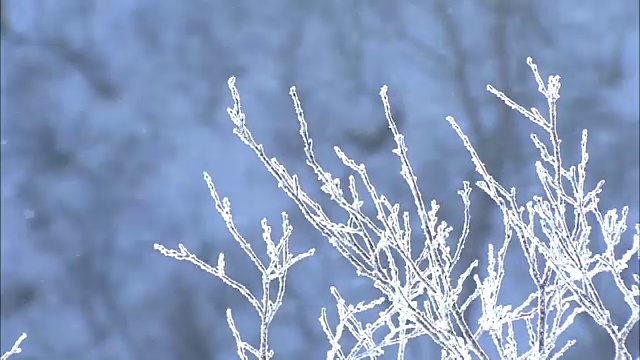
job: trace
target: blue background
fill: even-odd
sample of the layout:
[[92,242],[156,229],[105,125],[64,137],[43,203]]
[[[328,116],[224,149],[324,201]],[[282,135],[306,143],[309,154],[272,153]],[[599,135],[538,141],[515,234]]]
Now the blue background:
[[[231,276],[258,291],[261,279],[226,230],[201,177],[208,170],[222,196],[229,196],[237,226],[262,254],[260,219],[266,215],[278,236],[281,211],[288,211],[293,225],[292,250],[297,253],[315,246],[317,255],[296,265],[290,273],[284,304],[272,325],[271,344],[279,359],[323,359],[328,345],[317,319],[323,306],[335,317],[335,306],[328,287],[334,285],[353,303],[378,296],[304,219],[249,149],[235,137],[225,109],[233,104],[225,81],[236,75],[248,123],[258,142],[301,178],[305,190],[323,204],[329,204],[304,161],[298,126],[287,89],[296,84],[320,163],[339,177],[349,174],[334,156],[332,147],[337,144],[357,161],[365,163],[380,192],[412,209],[409,193],[403,184],[378,94],[381,85],[389,84],[392,109],[406,138],[410,156],[426,201],[439,200],[442,218],[457,227],[452,236],[458,237],[462,206],[456,192],[465,180],[477,180],[467,152],[443,117],[455,115],[491,171],[506,186],[516,186],[523,202],[538,189],[533,164],[537,154],[527,134],[541,131],[484,90],[489,82],[526,107],[547,109],[524,59],[531,55],[544,76],[562,75],[559,123],[566,161],[577,163],[581,128],[590,129],[590,184],[607,179],[600,208],[630,206],[629,226],[639,221],[638,1],[429,1],[172,0],[2,0],[2,146],[1,350],[6,351],[23,330],[29,334],[17,359],[235,359],[235,345],[225,319],[225,309],[231,306],[243,337],[255,345],[259,320],[243,297],[193,265],[167,258],[152,250],[155,242],[174,249],[179,241],[210,264],[224,251]],[[461,266],[478,257],[484,270],[488,243],[500,244],[501,222],[493,204],[476,188],[472,194],[472,229]],[[613,345],[604,332],[583,315],[566,335],[579,340],[566,359],[612,359]],[[501,295],[505,303],[517,302],[533,289],[518,248],[513,246]],[[630,314],[605,275],[599,282],[615,320],[621,325]],[[439,356],[439,349],[427,338],[414,341],[407,354],[408,360]],[[638,325],[630,335],[629,348],[638,355]],[[471,323],[477,321],[478,307],[468,315]],[[602,243],[596,236],[593,251],[602,251]]]

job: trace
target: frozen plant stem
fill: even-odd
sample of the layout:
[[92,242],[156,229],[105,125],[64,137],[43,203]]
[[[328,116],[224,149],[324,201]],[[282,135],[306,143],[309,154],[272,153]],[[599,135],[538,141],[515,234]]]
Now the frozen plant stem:
[[18,354],[22,352],[22,349],[20,348],[21,342],[27,338],[27,334],[26,333],[22,333],[21,335],[16,341],[13,345],[11,349],[5,353],[0,357],[0,360],[4,360],[9,358],[12,355]]
[[[166,256],[190,262],[223,281],[227,285],[237,290],[247,299],[257,312],[261,320],[260,329],[260,341],[258,349],[243,341],[235,325],[231,309],[227,309],[226,314],[228,324],[236,341],[238,357],[242,359],[247,359],[247,352],[252,353],[257,359],[266,360],[273,358],[273,352],[268,345],[268,339],[269,327],[277,311],[282,304],[284,295],[288,269],[302,259],[312,256],[315,250],[311,249],[304,253],[294,256],[289,251],[289,240],[292,230],[286,213],[282,212],[282,225],[283,235],[278,243],[274,243],[271,237],[271,228],[267,223],[267,219],[262,219],[263,238],[270,261],[268,265],[263,264],[254,251],[249,243],[238,231],[233,220],[230,202],[226,197],[221,199],[209,174],[205,172],[203,176],[216,207],[223,219],[230,233],[262,275],[262,295],[260,300],[254,295],[248,287],[232,279],[226,272],[224,254],[219,254],[217,266],[213,267],[199,259],[196,255],[189,252],[183,244],[178,245],[179,251],[168,249],[159,244],[154,244],[154,248]],[[270,293],[271,283],[277,280],[278,290],[274,298]]]
[[[533,133],[530,138],[541,156],[534,166],[541,189],[523,206],[518,204],[515,187],[508,189],[494,179],[478,155],[470,140],[453,117],[445,117],[468,151],[476,171],[482,179],[475,184],[494,201],[503,218],[504,240],[495,250],[493,244],[488,244],[486,276],[470,275],[479,263],[477,259],[470,264],[458,264],[470,230],[470,184],[466,181],[459,192],[464,206],[462,231],[459,239],[449,239],[452,228],[438,217],[439,206],[435,201],[425,202],[407,154],[408,150],[392,116],[386,85],[380,92],[387,123],[395,142],[394,154],[399,158],[401,175],[413,200],[412,207],[407,211],[378,193],[364,165],[353,160],[338,147],[334,147],[335,155],[350,171],[347,196],[340,181],[317,162],[302,107],[294,86],[290,89],[307,164],[317,176],[321,190],[348,215],[348,221],[338,221],[300,187],[297,175],[291,174],[277,159],[268,157],[262,145],[256,142],[247,126],[234,77],[228,80],[234,107],[226,109],[235,127],[233,131],[256,155],[286,194],[294,201],[304,216],[353,267],[357,275],[370,279],[382,297],[348,305],[336,287],[329,289],[336,300],[338,323],[334,326],[329,322],[326,308],[321,310],[320,323],[329,343],[326,360],[378,359],[390,347],[397,346],[397,359],[403,359],[408,341],[427,336],[442,348],[442,359],[489,359],[489,354],[497,353],[501,359],[558,359],[576,342],[557,343],[579,314],[586,314],[608,333],[614,345],[616,360],[632,359],[625,341],[640,319],[640,276],[634,272],[630,286],[623,279],[623,272],[640,254],[640,225],[636,225],[632,241],[622,243],[627,226],[628,207],[601,212],[598,205],[604,181],[600,181],[592,190],[585,189],[588,157],[586,129],[582,132],[580,163],[566,168],[563,162],[557,126],[556,102],[560,97],[560,76],[550,76],[545,84],[532,59],[527,58],[539,91],[547,99],[548,119],[536,108],[526,109],[489,84],[487,90],[538,126],[548,138],[545,142]],[[235,339],[239,358],[245,360],[249,353],[261,360],[271,359],[273,352],[268,345],[269,325],[283,301],[287,271],[294,263],[313,254],[313,249],[296,256],[289,253],[288,244],[292,229],[284,212],[282,216],[283,236],[277,244],[271,240],[271,228],[262,220],[263,238],[270,264],[262,263],[247,240],[242,237],[234,225],[228,199],[219,197],[210,176],[205,172],[204,177],[216,206],[231,235],[262,274],[262,294],[260,298],[227,275],[222,253],[215,268],[204,263],[179,243],[179,252],[155,243],[154,248],[167,256],[193,263],[238,291],[251,303],[260,317],[260,345],[256,348],[243,341],[234,322],[231,311],[227,308],[227,321]],[[507,251],[512,239],[517,241],[527,261],[529,276],[536,289],[522,303],[502,305],[498,300],[505,273]],[[609,275],[631,313],[624,324],[615,324],[592,280],[599,274]],[[362,209],[365,199],[360,199],[356,177],[365,189],[377,214],[370,218]],[[482,312],[476,324],[467,323],[463,315],[472,304],[478,304]],[[606,250],[598,255],[589,251],[589,242],[600,238],[605,242]],[[422,232],[412,237],[409,210],[416,212]],[[367,324],[359,320],[359,314],[376,310],[379,318]],[[463,286],[472,280],[476,287],[467,298],[461,297]],[[346,333],[356,341],[350,349],[343,348],[341,343]],[[270,294],[270,284],[275,281],[278,287],[277,295]],[[626,247],[622,256],[616,257],[615,247]],[[516,336],[515,324],[527,331]],[[526,344],[516,342],[517,337],[529,337]],[[413,251],[416,245],[423,246],[418,256]]]

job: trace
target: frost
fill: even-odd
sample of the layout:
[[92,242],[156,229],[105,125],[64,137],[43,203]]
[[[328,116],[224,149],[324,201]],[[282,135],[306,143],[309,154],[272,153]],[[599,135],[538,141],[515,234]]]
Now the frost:
[[[265,153],[264,147],[256,142],[247,126],[234,77],[227,81],[234,105],[226,110],[235,126],[233,133],[253,151],[282,189],[296,204],[309,223],[353,266],[355,274],[371,281],[381,296],[375,300],[363,299],[356,304],[348,304],[334,286],[330,290],[336,301],[337,324],[329,322],[327,309],[321,309],[320,324],[328,340],[327,359],[374,359],[396,347],[398,359],[403,359],[407,342],[426,335],[441,347],[443,359],[489,359],[488,353],[498,352],[502,359],[557,359],[569,351],[575,340],[560,344],[559,339],[579,314],[586,314],[607,332],[615,348],[617,359],[631,359],[626,343],[631,329],[640,321],[639,290],[640,275],[634,274],[632,283],[625,282],[622,272],[640,256],[640,225],[636,225],[632,241],[623,241],[627,227],[628,209],[601,211],[598,198],[605,181],[601,181],[592,189],[587,189],[588,133],[584,130],[580,141],[581,157],[578,164],[567,166],[562,158],[557,130],[556,102],[560,99],[561,77],[552,74],[544,82],[533,59],[527,58],[535,81],[548,106],[547,118],[536,108],[526,109],[489,84],[488,91],[537,126],[541,134],[531,134],[531,139],[540,156],[532,168],[540,183],[540,190],[520,206],[515,189],[503,186],[491,175],[458,122],[451,116],[445,117],[466,148],[481,180],[475,184],[490,197],[503,216],[504,238],[501,245],[488,247],[486,277],[470,274],[479,263],[477,259],[470,264],[459,264],[462,249],[469,236],[471,185],[466,181],[459,192],[464,206],[462,231],[459,239],[449,239],[452,228],[438,217],[439,206],[435,201],[425,202],[407,155],[407,146],[394,121],[385,85],[380,91],[385,117],[396,146],[392,153],[398,157],[400,174],[413,201],[412,206],[393,204],[375,188],[364,165],[352,159],[338,147],[334,148],[336,156],[352,172],[346,187],[317,161],[302,107],[294,86],[290,90],[307,164],[321,182],[320,188],[349,218],[343,222],[335,220],[299,184],[298,177]],[[210,176],[205,172],[204,178],[215,204],[231,235],[262,274],[263,292],[260,299],[224,272],[224,258],[221,253],[216,268],[204,263],[180,244],[178,252],[155,243],[154,248],[167,256],[190,262],[217,277],[240,293],[253,305],[260,317],[260,345],[252,346],[242,340],[229,309],[226,318],[235,339],[239,358],[244,359],[250,354],[261,360],[271,358],[275,352],[267,346],[269,325],[283,301],[287,271],[295,263],[312,255],[314,249],[295,256],[287,251],[291,231],[286,212],[282,214],[282,236],[278,243],[273,242],[266,219],[262,220],[263,238],[270,263],[262,263],[247,240],[242,237],[234,224],[228,199],[220,199]],[[498,300],[505,272],[507,250],[513,239],[525,255],[530,280],[536,289],[521,304],[500,304]],[[626,302],[630,314],[622,324],[614,323],[593,278],[600,273],[607,274]],[[422,251],[417,256],[411,252],[410,235],[417,230],[424,240]],[[482,314],[472,324],[466,321],[465,312],[473,302],[481,304]],[[516,344],[516,322],[529,338],[526,344]],[[364,200],[374,204],[376,215],[370,218],[361,210]],[[589,243],[600,238],[605,248],[602,253],[591,253]],[[461,298],[462,288],[471,279],[476,286],[468,298]],[[420,223],[420,229],[410,229],[409,212],[414,212]],[[364,312],[379,314],[371,323],[360,320]],[[344,335],[356,341],[347,348],[342,341]],[[269,291],[274,280],[279,284],[275,297]],[[464,271],[457,278],[452,275],[456,265]],[[619,258],[615,249],[622,246],[626,247]]]
[[10,356],[21,353],[22,349],[20,348],[20,344],[27,338],[27,334],[26,333],[22,333],[21,335],[16,341],[10,350],[4,353],[0,358],[0,360],[4,360],[9,358]]

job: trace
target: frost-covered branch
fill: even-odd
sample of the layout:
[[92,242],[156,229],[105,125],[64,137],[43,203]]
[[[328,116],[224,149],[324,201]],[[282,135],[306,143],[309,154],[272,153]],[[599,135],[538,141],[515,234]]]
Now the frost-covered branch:
[[[453,117],[445,117],[468,151],[477,173],[483,178],[475,184],[494,201],[502,216],[504,238],[501,244],[488,246],[486,276],[470,275],[479,263],[477,259],[468,264],[458,264],[470,233],[470,185],[466,181],[459,192],[464,206],[461,237],[450,239],[452,228],[438,217],[439,204],[425,201],[407,154],[407,146],[394,121],[385,85],[380,94],[388,126],[396,146],[392,151],[399,159],[399,171],[414,202],[408,207],[391,202],[377,190],[364,164],[358,163],[338,147],[334,147],[335,156],[352,172],[346,187],[317,161],[304,113],[294,86],[290,90],[307,164],[317,176],[320,188],[348,217],[347,221],[337,220],[300,186],[297,175],[291,174],[277,159],[268,157],[262,145],[256,142],[248,126],[234,78],[228,80],[234,106],[226,110],[235,126],[233,131],[255,154],[306,218],[353,267],[356,274],[370,280],[382,296],[373,301],[364,299],[355,305],[348,304],[335,286],[330,289],[336,301],[338,323],[332,327],[325,308],[321,310],[320,324],[329,341],[328,359],[375,359],[397,345],[397,359],[403,359],[407,342],[426,335],[442,348],[442,359],[489,359],[489,354],[498,353],[502,359],[558,359],[570,349],[575,339],[562,344],[558,341],[579,314],[586,314],[608,333],[614,345],[617,359],[631,359],[625,343],[632,329],[639,321],[639,275],[634,273],[631,285],[623,277],[623,272],[640,253],[640,226],[636,225],[636,233],[631,241],[623,242],[629,209],[600,211],[598,204],[604,181],[600,181],[592,190],[586,189],[588,155],[586,130],[582,131],[581,158],[578,164],[566,167],[558,137],[556,104],[560,97],[560,76],[554,75],[543,81],[532,59],[528,62],[540,92],[547,101],[548,113],[546,117],[536,108],[526,109],[490,85],[486,89],[542,129],[548,139],[544,141],[534,134],[530,137],[540,156],[533,169],[540,183],[540,191],[520,206],[515,188],[507,188],[496,180],[480,158],[471,141]],[[219,197],[209,175],[204,173],[211,195],[231,234],[262,274],[263,290],[261,299],[225,273],[222,253],[216,268],[200,261],[180,243],[178,252],[156,244],[155,248],[167,256],[192,262],[237,290],[254,306],[261,318],[259,350],[243,342],[228,309],[227,320],[236,340],[239,358],[247,359],[247,351],[262,360],[273,356],[267,344],[268,327],[282,301],[287,270],[296,262],[312,254],[313,250],[294,257],[287,251],[291,228],[283,212],[283,236],[278,245],[272,243],[266,220],[261,223],[270,262],[268,266],[261,262],[249,243],[240,235],[232,220],[229,201]],[[529,276],[536,289],[521,304],[501,304],[498,300],[507,268],[507,251],[513,240],[517,241],[527,261]],[[630,315],[624,324],[615,324],[593,281],[597,274],[608,274],[629,308]],[[412,211],[420,221],[420,253],[414,256],[410,220]],[[467,323],[463,315],[474,302],[483,310],[476,323]],[[606,247],[604,252],[594,255],[588,247],[594,239],[602,239]],[[516,323],[527,330],[528,344],[517,344]],[[366,324],[360,320],[361,313],[378,311],[378,318]],[[271,301],[269,283],[277,279],[279,286],[275,301]],[[461,294],[465,284],[475,284],[475,289],[464,299]],[[365,201],[373,205],[375,216],[369,216],[362,210]],[[356,343],[348,349],[343,348],[344,335],[354,338]],[[615,249],[628,243],[629,247],[618,257]],[[368,196],[360,197],[363,187]],[[481,345],[494,344],[490,350]]]
[[[209,174],[205,172],[204,178],[217,209],[225,222],[228,230],[262,275],[262,295],[259,299],[244,285],[234,280],[226,273],[225,266],[224,254],[220,253],[218,259],[217,266],[214,267],[204,262],[188,251],[182,243],[178,245],[179,251],[168,249],[159,244],[154,244],[154,248],[166,256],[190,262],[220,279],[226,284],[241,293],[251,304],[257,312],[261,320],[260,329],[260,343],[258,348],[252,346],[242,340],[234,322],[231,309],[227,309],[226,315],[228,324],[236,341],[239,359],[247,359],[246,351],[250,353],[260,360],[266,360],[273,357],[273,350],[269,349],[268,340],[269,327],[276,313],[282,304],[286,286],[287,272],[289,268],[302,259],[312,256],[315,250],[311,249],[304,253],[294,256],[289,251],[289,241],[292,231],[286,212],[282,212],[282,223],[283,235],[276,245],[271,237],[271,228],[267,223],[267,219],[262,219],[263,239],[269,259],[269,265],[263,264],[256,254],[248,241],[240,234],[235,225],[231,212],[231,206],[228,198],[220,198]],[[277,280],[278,290],[274,298],[271,294],[271,283]]]
[[25,340],[27,338],[27,334],[26,333],[22,333],[21,335],[16,341],[13,345],[11,349],[3,354],[0,358],[0,360],[4,360],[9,358],[12,355],[18,354],[22,352],[22,349],[20,348],[21,342]]

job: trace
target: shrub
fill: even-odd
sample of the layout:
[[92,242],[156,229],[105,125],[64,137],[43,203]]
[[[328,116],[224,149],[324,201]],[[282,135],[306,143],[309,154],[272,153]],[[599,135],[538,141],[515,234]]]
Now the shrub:
[[[576,341],[560,344],[560,337],[580,314],[585,314],[606,331],[614,344],[616,359],[632,359],[626,344],[627,337],[640,318],[638,274],[633,273],[633,285],[626,284],[622,273],[639,253],[640,224],[636,226],[631,244],[618,258],[615,251],[626,229],[628,208],[601,213],[598,204],[604,181],[600,181],[593,190],[585,190],[588,157],[586,129],[582,131],[581,158],[578,164],[566,167],[563,161],[557,130],[556,103],[560,96],[560,76],[552,76],[544,83],[531,57],[528,61],[541,94],[546,98],[549,113],[546,119],[537,108],[526,109],[490,85],[486,89],[538,126],[548,138],[545,142],[533,133],[530,137],[541,157],[534,165],[542,190],[523,205],[518,204],[515,188],[508,189],[494,179],[479,157],[469,139],[453,117],[446,118],[468,151],[476,171],[482,179],[475,184],[489,196],[500,210],[504,227],[504,240],[497,250],[490,243],[486,276],[470,275],[479,262],[468,263],[457,279],[452,276],[470,232],[470,183],[465,181],[459,193],[464,204],[463,225],[460,238],[456,242],[449,239],[452,228],[438,219],[436,202],[425,204],[408,157],[404,140],[393,119],[385,85],[380,92],[386,117],[396,145],[393,153],[399,157],[402,176],[413,198],[416,214],[420,222],[421,251],[416,257],[412,251],[410,214],[377,192],[363,164],[356,163],[337,147],[333,147],[337,156],[359,178],[378,214],[373,219],[364,214],[354,175],[349,176],[349,200],[339,181],[316,161],[304,114],[294,86],[290,91],[298,119],[307,163],[317,175],[321,188],[349,216],[346,222],[336,221],[300,187],[298,179],[274,158],[269,158],[247,127],[234,77],[227,82],[235,105],[227,111],[235,126],[233,132],[252,149],[286,194],[295,202],[306,218],[355,269],[358,275],[370,279],[382,298],[348,305],[335,287],[330,289],[337,302],[338,324],[331,325],[323,308],[319,320],[329,342],[328,359],[346,359],[377,358],[390,346],[397,346],[398,358],[403,358],[408,341],[427,335],[442,348],[442,357],[449,359],[489,358],[488,352],[496,352],[504,359],[543,359],[561,357]],[[155,243],[154,248],[167,256],[188,261],[219,278],[247,298],[260,315],[260,342],[256,347],[244,342],[235,325],[231,310],[227,309],[227,320],[236,341],[238,357],[247,360],[248,353],[259,359],[269,359],[274,355],[268,344],[269,325],[282,304],[288,270],[294,263],[312,255],[314,250],[294,256],[287,249],[291,232],[286,213],[282,214],[283,235],[278,243],[273,242],[266,218],[262,222],[269,264],[262,263],[248,242],[240,234],[234,224],[228,198],[221,199],[210,176],[205,172],[204,177],[216,206],[231,234],[262,274],[262,294],[258,296],[226,274],[223,253],[214,267],[200,260],[181,243],[176,251]],[[529,277],[537,289],[520,304],[504,305],[497,303],[505,272],[505,256],[514,236],[527,261]],[[602,291],[594,286],[594,277],[603,272],[621,293],[631,312],[624,324],[615,324],[602,299]],[[475,325],[467,323],[464,314],[472,302],[479,302],[482,312]],[[381,309],[376,321],[364,323],[356,317],[359,313],[375,308]],[[529,340],[526,344],[516,343],[515,323],[523,323]],[[590,240],[600,237],[606,247],[602,253],[594,254],[589,248]],[[475,282],[475,288],[468,298],[460,298],[464,284],[471,281]],[[355,346],[343,349],[341,341],[348,332],[355,340]],[[276,281],[278,294],[270,294],[270,284]]]

